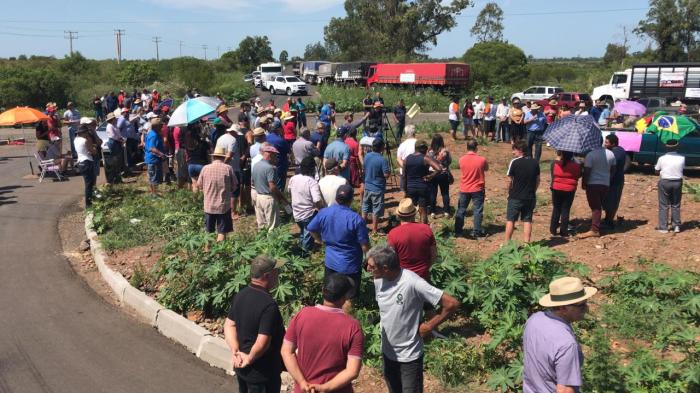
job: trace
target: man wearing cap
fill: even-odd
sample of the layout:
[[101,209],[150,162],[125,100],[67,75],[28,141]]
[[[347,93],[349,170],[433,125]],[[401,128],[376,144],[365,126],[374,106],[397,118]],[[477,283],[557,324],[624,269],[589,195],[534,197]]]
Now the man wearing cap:
[[221,241],[225,240],[227,234],[233,230],[232,217],[232,200],[234,191],[238,188],[238,180],[232,167],[224,162],[229,156],[229,154],[224,147],[217,146],[211,155],[212,159],[212,163],[204,166],[199,174],[196,185],[198,189],[203,191],[203,198],[205,217],[205,227],[207,232],[212,233],[217,232],[217,241]]
[[149,181],[149,188],[152,196],[157,196],[157,186],[163,182],[163,171],[162,160],[167,156],[164,152],[164,146],[163,139],[160,134],[161,133],[162,125],[160,119],[155,118],[151,120],[151,128],[145,139],[145,148],[144,146],[145,156],[144,161],[147,165],[147,170]]
[[[308,128],[303,127],[300,131],[299,137],[292,145],[292,150],[295,161],[298,167],[306,157],[310,157],[314,158],[319,157],[320,153],[316,147],[311,140],[311,134]],[[297,169],[297,174],[301,172]]]
[[324,177],[320,179],[319,184],[324,201],[327,206],[333,206],[336,202],[336,194],[338,189],[343,185],[349,184],[347,179],[339,175],[339,166],[337,160],[333,158],[324,159],[324,166],[326,173]]
[[[372,248],[367,254],[367,270],[374,276],[375,298],[379,306],[384,378],[390,392],[423,392],[423,357],[424,353],[423,338],[427,336],[459,308],[459,302],[442,290],[432,286],[412,271],[401,268],[398,256],[393,248],[387,245],[380,245]],[[425,303],[433,307],[440,306],[440,311],[421,324]]]
[[74,160],[77,158],[77,153],[74,145],[74,141],[76,134],[80,121],[81,116],[79,112],[75,108],[73,102],[67,102],[67,109],[63,115],[63,121],[69,128],[69,133],[71,153]]
[[658,158],[655,168],[655,173],[660,176],[658,184],[659,218],[657,229],[660,233],[668,233],[668,211],[670,206],[671,214],[671,222],[674,233],[679,233],[681,224],[680,209],[683,185],[683,172],[685,165],[685,157],[677,153],[678,145],[678,140],[669,140],[666,144],[667,153]]
[[588,310],[587,300],[598,291],[593,287],[584,287],[580,279],[572,277],[564,277],[552,281],[549,286],[550,292],[539,299],[539,304],[548,309],[531,314],[525,325],[523,336],[524,365],[523,374],[523,393],[577,393],[582,385],[583,353],[571,326],[573,322],[582,320]]
[[363,165],[364,169],[364,189],[362,199],[362,217],[366,222],[370,213],[372,214],[372,233],[376,234],[378,230],[378,223],[384,212],[386,184],[386,179],[391,175],[389,164],[387,158],[383,156],[384,146],[384,142],[380,139],[374,139],[372,143],[372,151],[365,156]]
[[342,127],[337,129],[337,138],[326,147],[324,154],[324,162],[329,159],[335,159],[337,162],[340,169],[339,174],[349,182],[350,180],[349,162],[350,156],[350,148],[344,141],[348,129]]
[[[543,137],[546,127],[546,118],[541,111],[541,106],[534,102],[530,107],[530,112],[525,113],[524,121],[527,131],[527,149],[526,156],[535,158],[539,163],[542,151]],[[535,150],[533,155],[533,145]]]
[[474,118],[473,116],[474,126],[474,135],[477,136],[482,135],[485,104],[480,98],[480,96],[476,95],[472,104],[474,112]]
[[282,358],[280,352],[285,333],[284,324],[278,305],[269,292],[279,284],[279,270],[283,265],[284,261],[276,261],[265,255],[260,255],[251,262],[250,273],[250,284],[234,296],[224,325],[225,340],[231,351],[233,363],[239,387],[240,393],[279,392],[281,387],[281,372],[283,368]]
[[338,273],[325,276],[322,293],[323,303],[315,306],[306,306],[293,317],[289,324],[282,347],[281,355],[287,370],[296,382],[296,390],[302,391],[353,393],[351,382],[357,378],[361,369],[364,340],[362,329],[359,321],[344,313],[342,309],[353,286],[349,278]]
[[289,184],[293,217],[300,230],[300,244],[303,250],[309,252],[312,250],[314,241],[307,229],[308,225],[316,214],[324,205],[319,185],[315,178],[316,170],[316,163],[313,156],[307,156],[301,162],[299,166],[299,173],[291,177]]
[[387,243],[394,248],[398,256],[401,268],[410,270],[415,273],[426,281],[430,280],[430,268],[437,259],[437,251],[436,240],[430,225],[415,222],[415,218],[417,210],[413,202],[410,198],[406,198],[400,201],[396,214],[401,222],[400,225],[392,229],[387,236]]
[[[336,204],[323,209],[312,219],[307,228],[316,241],[325,243],[325,276],[335,273],[340,273],[349,277],[353,280],[354,286],[353,290],[348,297],[354,300],[359,294],[359,290],[362,268],[363,252],[369,251],[369,237],[365,221],[354,211],[350,208],[353,198],[354,190],[348,183],[338,188],[336,196]],[[347,312],[351,305],[349,301],[344,308]]]
[[226,130],[227,133],[218,138],[216,144],[216,148],[223,150],[225,154],[224,163],[230,165],[236,178],[236,186],[232,189],[230,202],[231,206],[231,214],[233,219],[237,219],[238,215],[237,208],[240,195],[241,173],[240,160],[241,155],[239,143],[236,137],[239,133],[240,128],[237,124],[233,124]]
[[85,207],[88,208],[91,206],[92,196],[93,190],[96,183],[96,173],[94,169],[94,163],[96,160],[97,152],[97,148],[92,142],[89,136],[90,132],[89,126],[85,124],[81,124],[76,132],[75,145],[77,156],[77,166],[83,178],[85,187],[84,198],[85,196]]
[[123,144],[125,140],[116,125],[116,117],[114,112],[109,112],[106,117],[107,126],[106,127],[106,134],[108,138],[107,144],[109,149],[110,159],[106,169],[106,179],[109,184],[121,183],[121,172],[124,166],[123,151]]
[[276,227],[281,224],[279,220],[279,207],[282,203],[285,207],[289,204],[281,190],[277,187],[278,181],[278,172],[275,167],[278,160],[279,152],[273,145],[266,145],[261,148],[262,159],[253,166],[252,171],[252,183],[256,193],[255,200],[256,220],[258,229],[267,229],[271,231]]

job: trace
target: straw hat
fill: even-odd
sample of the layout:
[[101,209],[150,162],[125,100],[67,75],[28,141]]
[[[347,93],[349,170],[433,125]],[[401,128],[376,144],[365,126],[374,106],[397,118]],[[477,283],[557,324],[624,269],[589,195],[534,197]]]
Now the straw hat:
[[265,130],[263,128],[259,127],[258,127],[253,130],[253,135],[256,136],[260,136],[265,134]]
[[411,198],[406,198],[401,200],[396,210],[395,211],[398,216],[403,217],[411,217],[416,215],[417,210]]
[[214,151],[214,152],[210,154],[211,156],[222,157],[226,157],[226,153],[224,148],[222,147],[217,146]]
[[225,131],[230,132],[235,132],[239,134],[240,134],[240,127],[239,125],[234,123]]
[[285,115],[282,119],[284,121],[291,120],[295,118],[295,116],[291,114],[289,114]]
[[569,305],[581,302],[593,296],[598,290],[593,287],[584,287],[581,280],[575,277],[562,277],[551,282],[549,286],[549,293],[540,298],[539,304],[545,307],[553,307]]
[[541,108],[541,106],[536,103],[533,103],[530,108],[532,110],[537,110]]
[[217,107],[216,112],[218,114],[229,111],[228,110],[228,107],[222,104]]
[[112,120],[116,118],[115,114],[112,112],[110,112],[106,115],[106,119],[104,120],[108,121]]
[[549,105],[553,105],[554,106],[558,105],[558,101],[554,99],[553,99],[549,101]]

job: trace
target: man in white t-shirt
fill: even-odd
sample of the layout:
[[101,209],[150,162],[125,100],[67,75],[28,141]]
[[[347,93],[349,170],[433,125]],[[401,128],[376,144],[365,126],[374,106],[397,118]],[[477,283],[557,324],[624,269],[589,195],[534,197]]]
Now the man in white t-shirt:
[[602,146],[586,154],[585,159],[582,186],[586,191],[586,195],[589,206],[592,211],[591,227],[589,231],[580,235],[579,238],[599,237],[603,202],[608,192],[611,177],[615,170],[616,160],[613,152]]
[[[372,248],[367,254],[367,269],[374,276],[375,298],[379,306],[384,376],[390,392],[422,392],[423,384],[423,338],[427,336],[452,314],[459,307],[459,303],[455,298],[432,286],[414,272],[400,267],[398,255],[392,247],[387,245],[380,245]],[[423,308],[426,303],[434,307],[440,305],[440,312],[435,314],[426,321],[421,323]]]
[[679,233],[681,224],[680,211],[680,207],[682,194],[683,176],[683,172],[685,165],[685,157],[676,152],[679,144],[677,140],[669,140],[666,144],[667,153],[659,158],[655,167],[655,173],[661,176],[658,185],[659,213],[659,221],[657,230],[662,233],[668,233],[668,212],[669,206],[671,211],[672,228],[675,233]]
[[330,206],[336,204],[336,194],[339,187],[348,183],[346,178],[338,175],[339,173],[339,165],[337,159],[329,158],[324,161],[324,166],[327,174],[319,182],[319,186],[326,206]]
[[415,152],[415,147],[416,139],[415,134],[416,132],[414,124],[408,124],[405,129],[406,140],[401,143],[397,149],[397,161],[399,168],[401,181],[400,182],[400,186],[401,190],[406,190],[406,183],[405,175],[403,171],[404,162],[407,157]]
[[475,135],[481,135],[480,133],[483,128],[482,121],[483,123],[485,105],[483,101],[481,101],[480,96],[476,95],[474,99],[476,100],[472,104],[474,112],[474,118],[473,116],[474,125],[474,129]]
[[237,219],[239,216],[237,212],[237,207],[240,195],[241,178],[240,155],[240,149],[235,135],[239,135],[240,129],[239,124],[232,124],[227,130],[227,132],[216,140],[216,148],[222,149],[225,153],[224,162],[231,166],[236,177],[237,183],[236,189],[232,190],[231,209],[231,214],[233,219]]

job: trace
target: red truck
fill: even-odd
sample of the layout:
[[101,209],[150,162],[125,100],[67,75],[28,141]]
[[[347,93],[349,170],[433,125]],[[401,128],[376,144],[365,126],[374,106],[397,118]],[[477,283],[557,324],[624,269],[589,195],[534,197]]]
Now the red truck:
[[469,84],[469,78],[470,68],[468,64],[460,63],[420,63],[390,64],[380,63],[369,66],[367,81],[367,87],[386,85],[392,86],[407,85],[411,86],[464,88]]

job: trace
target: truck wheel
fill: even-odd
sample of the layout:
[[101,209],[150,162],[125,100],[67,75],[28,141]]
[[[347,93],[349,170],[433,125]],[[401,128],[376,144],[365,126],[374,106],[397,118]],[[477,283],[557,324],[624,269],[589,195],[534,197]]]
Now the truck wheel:
[[273,86],[270,86],[269,91],[271,95],[275,95],[276,93],[276,92]]
[[292,92],[291,88],[289,86],[286,90],[286,92],[287,96],[291,96],[293,95]]

